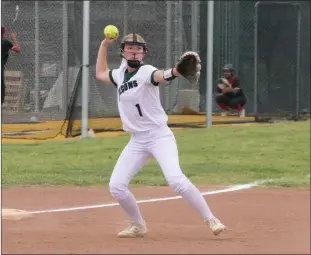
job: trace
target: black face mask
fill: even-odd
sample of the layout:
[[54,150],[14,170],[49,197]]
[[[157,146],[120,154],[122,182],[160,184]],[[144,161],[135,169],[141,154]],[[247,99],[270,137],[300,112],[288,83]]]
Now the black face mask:
[[127,60],[127,63],[129,67],[133,68],[137,68],[141,66],[141,62],[138,60]]

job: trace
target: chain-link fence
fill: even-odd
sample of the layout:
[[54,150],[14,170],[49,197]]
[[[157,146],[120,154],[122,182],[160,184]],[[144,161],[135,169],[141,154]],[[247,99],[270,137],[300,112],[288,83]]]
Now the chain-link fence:
[[[56,103],[54,109],[50,109],[48,114],[43,114],[45,109],[44,104],[51,99],[55,93],[55,84],[60,83],[64,89],[68,86],[62,82],[62,73],[65,68],[63,60],[68,55],[63,53],[63,37],[64,33],[63,14],[63,2],[45,1],[12,1],[8,2],[4,1],[2,4],[2,24],[8,28],[8,38],[12,32],[16,32],[21,49],[21,53],[17,54],[11,53],[5,70],[8,71],[6,77],[8,87],[3,112],[4,118],[4,122],[26,121],[39,115],[47,119],[60,118],[59,115],[65,116],[66,106],[62,104]],[[19,11],[17,19],[13,26],[9,26],[15,16],[15,9],[17,4],[19,7]],[[21,76],[20,82],[10,86],[10,78],[14,80],[16,74]],[[62,97],[58,92],[57,100]],[[18,91],[18,93],[13,95],[12,91]]]
[[[254,1],[252,2],[244,2],[240,9],[247,13],[251,13],[251,16],[245,14],[243,23],[244,31],[248,30],[248,39],[244,40],[240,39],[240,44],[242,48],[240,52],[240,61],[239,72],[244,85],[247,89],[248,99],[248,110],[260,115],[269,115],[277,117],[296,117],[303,112],[310,112],[310,12],[310,3],[305,1],[293,2],[282,2],[266,1],[258,2]],[[240,32],[242,35],[242,28]]]
[[[196,44],[198,42],[192,42],[192,37],[191,30],[193,25],[198,26],[198,17],[194,20],[195,25],[191,19],[194,10],[191,9],[199,7],[188,1],[162,1],[158,2],[142,1],[106,1],[91,3],[90,18],[91,27],[90,40],[90,75],[92,79],[90,82],[90,115],[96,115],[96,117],[113,116],[118,115],[116,100],[116,89],[112,86],[101,86],[95,79],[95,67],[98,50],[100,43],[103,38],[102,30],[105,24],[113,24],[120,28],[121,37],[133,31],[143,36],[147,43],[148,51],[145,62],[153,65],[160,69],[171,67],[182,53],[184,50],[192,48],[192,44]],[[169,112],[179,112],[178,101],[180,98],[179,91],[186,89],[192,89],[193,86],[181,79],[172,82],[171,86],[161,87],[161,97],[164,109]],[[117,68],[120,64],[119,39],[118,43],[109,48],[108,60],[110,68]],[[118,10],[118,16],[114,15],[116,10]],[[197,93],[197,86],[194,88]]]
[[254,68],[254,96],[255,100],[254,105],[255,112],[260,114],[270,113],[282,116],[290,115],[299,116],[301,105],[300,83],[301,69],[301,18],[301,5],[298,3],[272,3],[262,3],[256,4],[255,11],[255,30],[254,53],[255,57]]
[[[13,137],[22,138],[31,135],[31,137],[50,138],[62,133],[62,128],[68,110],[67,106],[76,80],[81,62],[80,57],[81,51],[77,42],[82,40],[82,32],[77,29],[77,21],[82,19],[81,11],[82,3],[62,1],[2,1],[2,25],[9,29],[6,36],[10,41],[10,34],[15,32],[21,49],[20,54],[10,53],[9,59],[5,69],[6,96],[2,109],[3,137]],[[20,11],[16,15],[16,6]],[[49,123],[44,121],[59,120]],[[13,18],[17,18],[13,25]]]
[[[299,112],[310,112],[310,1],[288,2],[261,1],[216,1],[215,5],[214,44],[214,79],[222,76],[222,66],[226,63],[232,63],[247,97],[246,112],[251,113],[277,115],[282,115],[282,113],[296,114],[299,108]],[[205,95],[205,81],[200,84],[201,93]],[[200,50],[204,51],[203,38]],[[219,111],[214,103],[214,111]],[[256,15],[256,5],[257,7],[257,18]]]
[[[232,63],[247,97],[246,112],[274,113],[279,110],[296,112],[297,103],[300,110],[310,110],[310,3],[306,1],[299,2],[301,12],[300,27],[300,61],[297,61],[298,34],[297,17],[297,10],[284,5],[266,6],[260,8],[257,25],[257,39],[255,35],[255,1],[215,1],[214,19],[214,81],[222,76],[222,66],[228,63]],[[14,94],[16,101],[6,101],[2,113],[4,123],[41,121],[48,120],[63,120],[67,118],[81,119],[81,82],[79,72],[82,63],[83,9],[83,1],[2,1],[2,24],[8,27],[9,32],[16,31],[21,47],[21,54],[11,54],[6,71],[19,71],[22,76],[21,82],[7,90],[7,98]],[[95,66],[98,49],[103,36],[103,28],[108,24],[113,24],[120,29],[121,36],[134,31],[142,35],[148,43],[148,53],[145,61],[161,69],[172,67],[183,52],[187,50],[198,51],[202,59],[202,71],[199,84],[194,86],[183,79],[176,79],[168,86],[161,86],[160,91],[163,108],[170,114],[181,114],[186,107],[198,111],[205,111],[206,86],[207,10],[206,1],[90,1],[90,7],[89,126],[105,127],[100,118],[118,116],[115,87],[102,85],[95,79]],[[108,56],[109,68],[115,68],[120,64],[119,43],[109,48]],[[17,4],[20,9],[17,21],[11,26]],[[9,83],[16,73],[7,72],[6,79]],[[213,103],[214,112],[220,111]],[[299,71],[299,82],[296,77]],[[118,128],[122,127],[118,121]]]

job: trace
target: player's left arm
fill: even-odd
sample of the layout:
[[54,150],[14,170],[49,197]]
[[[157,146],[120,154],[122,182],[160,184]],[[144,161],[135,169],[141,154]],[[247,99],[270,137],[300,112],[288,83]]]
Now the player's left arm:
[[175,67],[167,70],[157,70],[152,73],[152,75],[151,80],[156,84],[162,83],[166,83],[171,81],[179,76],[180,76],[180,74]]
[[179,76],[183,76],[185,79],[194,84],[197,84],[199,79],[201,67],[201,60],[199,55],[195,52],[191,51],[184,52],[181,56],[174,67],[167,70],[154,72],[153,77],[154,81],[158,83],[165,82],[169,82]]
[[184,52],[177,62],[174,67],[167,70],[157,70],[152,72],[151,82],[155,85],[157,85],[160,83],[166,83],[171,81],[179,76],[182,76],[187,80],[192,83],[197,84],[200,75],[201,65],[201,60],[199,55],[195,52],[191,51]]

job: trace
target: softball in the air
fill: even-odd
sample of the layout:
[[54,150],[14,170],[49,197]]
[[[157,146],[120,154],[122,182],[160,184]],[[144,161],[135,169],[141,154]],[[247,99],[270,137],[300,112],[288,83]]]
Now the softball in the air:
[[104,29],[104,35],[109,39],[113,40],[117,38],[119,34],[119,31],[117,27],[113,25],[107,25]]

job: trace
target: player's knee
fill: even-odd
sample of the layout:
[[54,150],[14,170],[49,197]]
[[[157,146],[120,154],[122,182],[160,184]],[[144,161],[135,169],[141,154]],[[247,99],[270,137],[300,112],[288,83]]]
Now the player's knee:
[[113,197],[117,200],[124,200],[126,198],[128,189],[127,185],[117,182],[111,182],[110,180],[109,186],[110,192]]
[[190,187],[191,183],[189,179],[184,175],[180,175],[182,176],[175,177],[168,180],[168,183],[174,191],[180,194],[184,193]]

